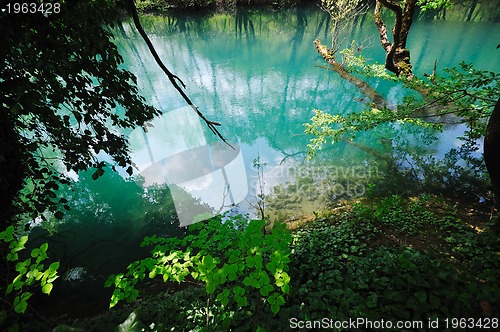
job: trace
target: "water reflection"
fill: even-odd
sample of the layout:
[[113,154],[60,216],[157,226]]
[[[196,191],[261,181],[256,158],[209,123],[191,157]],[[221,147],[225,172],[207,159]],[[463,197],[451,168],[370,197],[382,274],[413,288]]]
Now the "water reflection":
[[[303,134],[303,123],[308,122],[314,109],[343,114],[364,109],[363,96],[348,83],[342,80],[334,73],[319,67],[325,64],[313,49],[312,42],[315,38],[329,39],[329,16],[316,7],[296,9],[271,12],[256,10],[239,10],[235,16],[220,14],[205,16],[181,16],[173,18],[149,16],[144,18],[146,29],[165,62],[187,83],[189,95],[208,117],[223,124],[222,129],[223,135],[239,145],[247,175],[250,200],[258,194],[251,180],[256,178],[256,171],[252,166],[252,162],[259,154],[268,169],[274,169],[284,160],[287,167],[302,164],[310,137]],[[497,23],[430,21],[416,21],[412,27],[409,43],[416,71],[420,73],[431,71],[435,59],[439,59],[439,67],[453,66],[464,60],[471,60],[480,68],[493,70],[499,66],[499,61],[487,55],[495,48],[500,37]],[[139,84],[144,95],[162,110],[182,107],[183,102],[166,82],[142,43],[132,31],[128,22],[124,22],[122,32],[118,35],[117,42],[124,57],[126,66],[138,75]],[[355,143],[346,143],[331,147],[317,158],[332,165],[347,164],[351,166],[367,163],[380,164],[380,155],[403,155],[393,151],[397,144],[380,144],[384,132],[377,131],[359,136]],[[365,51],[364,56],[373,61],[383,62],[384,54],[377,42],[376,30],[373,24],[373,13],[358,18],[348,39],[361,40],[374,36],[373,47]],[[457,131],[451,130],[424,145],[419,139],[411,140],[415,148],[409,149],[423,154],[445,156],[451,144],[443,144],[439,141],[456,142]],[[369,82],[393,105],[400,103],[408,91],[398,84],[373,79]],[[283,184],[296,179],[275,179],[268,173],[267,184]],[[401,126],[396,131],[411,135],[417,129]],[[183,140],[181,132],[171,132],[173,139]],[[396,140],[385,132],[385,139]]]
[[[130,134],[129,138],[131,145],[131,158],[137,166],[140,172],[139,182],[144,187],[168,185],[172,195],[180,225],[187,226],[195,220],[199,221],[227,211],[245,199],[248,193],[248,188],[244,164],[240,149],[236,144],[226,144],[222,142],[208,143],[199,118],[189,106],[176,110],[167,112],[149,122],[142,128],[137,128]],[[203,214],[204,218],[196,217]]]

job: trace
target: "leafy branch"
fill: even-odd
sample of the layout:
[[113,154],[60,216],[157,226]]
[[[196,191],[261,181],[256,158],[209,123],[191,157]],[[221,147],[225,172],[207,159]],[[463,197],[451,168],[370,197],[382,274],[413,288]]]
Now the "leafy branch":
[[264,220],[246,220],[241,216],[235,216],[223,221],[221,216],[211,220],[206,224],[202,222],[190,225],[188,229],[191,234],[181,240],[176,238],[146,237],[141,246],[154,246],[151,252],[151,257],[130,264],[127,272],[110,276],[104,286],[115,288],[111,300],[110,307],[115,306],[120,300],[132,301],[140,295],[135,286],[146,277],[152,279],[160,275],[163,281],[194,282],[204,284],[207,297],[207,320],[209,313],[208,306],[212,303],[227,309],[234,305],[238,308],[247,307],[258,311],[263,300],[275,315],[285,302],[284,296],[290,292],[288,269],[291,235],[284,224],[276,224],[270,233],[264,234],[263,229],[265,224]]
[[[317,110],[309,123],[305,123],[305,132],[315,136],[308,145],[310,149],[309,154],[314,155],[315,151],[320,149],[328,141],[334,143],[344,139],[352,140],[358,132],[372,129],[384,123],[408,123],[439,129],[444,122],[444,116],[453,114],[459,117],[459,122],[466,124],[469,128],[465,135],[470,139],[476,139],[484,134],[486,127],[486,119],[490,117],[496,101],[492,96],[500,96],[500,74],[474,69],[471,64],[467,64],[462,62],[458,68],[445,69],[446,76],[434,76],[435,83],[429,84],[421,80],[415,79],[411,81],[411,86],[430,91],[428,99],[418,99],[414,97],[406,97],[403,103],[394,110],[373,107],[357,113],[352,113],[345,115],[333,115]],[[434,117],[438,121],[432,122],[424,120]],[[362,64],[357,66],[363,67],[366,65]]]
[[12,305],[16,313],[23,313],[26,311],[28,304],[27,302],[33,293],[27,290],[32,286],[38,284],[41,288],[42,293],[49,295],[53,288],[53,282],[58,278],[57,271],[59,267],[59,262],[53,262],[46,270],[43,263],[48,257],[47,253],[48,247],[48,243],[44,243],[38,248],[32,249],[28,258],[22,261],[19,256],[21,252],[25,250],[25,245],[28,240],[28,236],[23,236],[16,238],[13,226],[9,226],[6,230],[0,233],[0,239],[7,243],[10,251],[6,256],[7,261],[15,263],[15,270],[18,274],[6,288],[6,294],[16,293]]

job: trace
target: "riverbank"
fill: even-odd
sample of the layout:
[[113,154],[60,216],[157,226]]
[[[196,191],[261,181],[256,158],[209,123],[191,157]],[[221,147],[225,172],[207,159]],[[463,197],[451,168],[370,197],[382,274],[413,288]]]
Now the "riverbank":
[[[290,291],[276,316],[264,307],[245,311],[233,302],[223,305],[216,299],[217,289],[208,303],[204,285],[187,281],[180,284],[153,279],[139,285],[140,294],[137,299],[91,317],[62,315],[45,317],[35,316],[31,310],[19,324],[20,330],[41,331],[149,331],[202,331],[209,324],[212,331],[230,328],[237,331],[253,331],[258,325],[267,330],[288,330],[294,322],[317,321],[326,318],[336,321],[363,318],[368,321],[411,321],[426,324],[430,321],[451,322],[451,317],[467,317],[491,326],[500,313],[499,276],[498,254],[500,250],[496,236],[490,229],[490,211],[488,203],[471,203],[430,195],[421,195],[414,197],[393,196],[370,200],[343,201],[336,207],[293,229],[288,268],[290,279]],[[247,289],[248,298],[254,295]]]
[[[176,12],[233,12],[238,8],[258,8],[262,9],[269,8],[277,9],[284,8],[289,8],[306,5],[313,6],[321,6],[321,0],[202,0],[198,1],[192,0],[187,1],[179,0],[140,0],[135,2],[138,12],[162,14]],[[461,21],[477,21],[498,22],[500,19],[500,7],[498,7],[496,0],[486,0],[479,3],[477,0],[470,0],[423,11],[417,9],[417,16],[421,19],[431,19]],[[373,5],[375,1],[369,0],[365,0],[369,5]]]
[[178,0],[168,0],[164,1],[158,0],[144,0],[136,2],[137,9],[142,12],[154,12],[183,11],[194,11],[198,10],[219,11],[229,11],[233,10],[237,7],[268,7],[277,8],[290,7],[303,4],[319,4],[321,0],[206,0],[196,1],[192,0],[188,1]]

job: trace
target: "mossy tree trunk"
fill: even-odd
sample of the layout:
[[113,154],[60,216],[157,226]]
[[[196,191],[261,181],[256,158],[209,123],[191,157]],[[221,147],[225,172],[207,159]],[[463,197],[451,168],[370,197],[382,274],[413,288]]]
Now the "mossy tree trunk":
[[[412,68],[410,60],[410,51],[406,48],[406,44],[409,31],[413,21],[413,17],[417,0],[408,0],[404,2],[404,8],[391,0],[377,0],[376,3],[374,17],[380,36],[380,42],[386,53],[385,68],[394,73],[399,77],[410,79],[414,76],[412,72]],[[393,42],[390,42],[385,24],[381,16],[380,11],[382,6],[392,11],[395,15],[395,22],[392,30]]]
[[[418,0],[407,0],[401,5],[391,0],[376,0],[376,5],[374,11],[374,20],[379,32],[380,43],[386,54],[385,64],[385,68],[398,76],[407,80],[411,80],[414,76],[410,59],[410,52],[406,47],[408,35],[413,21],[413,17]],[[325,46],[318,40],[314,41],[316,49],[340,76],[354,84],[366,95],[371,99],[375,107],[381,108],[386,106],[386,102],[366,82],[351,75],[343,68],[342,64],[335,60],[335,56],[339,49],[338,39],[342,29],[347,29],[348,25],[342,24],[341,21],[352,20],[354,17],[363,13],[363,9],[354,8],[345,9],[345,12],[337,13],[343,9],[333,8],[326,8],[330,15],[333,21],[332,40],[332,48],[330,49]],[[381,8],[386,8],[395,14],[395,18],[394,25],[392,29],[392,43],[389,37],[387,28],[382,18],[381,13]],[[421,94],[425,95],[426,91],[421,91],[417,89]]]

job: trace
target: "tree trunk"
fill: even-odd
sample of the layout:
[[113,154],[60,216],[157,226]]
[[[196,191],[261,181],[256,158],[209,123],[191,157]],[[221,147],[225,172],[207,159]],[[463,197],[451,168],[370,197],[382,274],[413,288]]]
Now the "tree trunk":
[[0,110],[0,200],[0,232],[8,226],[12,224],[12,218],[15,214],[13,203],[17,194],[22,187],[24,178],[24,149],[19,141],[19,134],[15,131],[13,122],[9,113],[11,111],[3,106]]
[[[399,77],[403,77],[407,79],[413,78],[412,68],[410,60],[410,52],[406,47],[407,37],[412,24],[414,12],[416,6],[417,0],[407,0],[404,5],[404,8],[391,0],[377,0],[376,3],[374,15],[375,22],[379,31],[381,45],[386,52],[385,68],[394,73]],[[389,39],[386,26],[382,19],[380,12],[382,6],[392,11],[395,15],[395,22],[392,31],[393,39],[392,44]]]
[[484,157],[486,166],[490,177],[492,188],[495,198],[496,206],[500,206],[500,155],[499,151],[500,141],[500,98],[499,98],[488,122],[484,140]]

